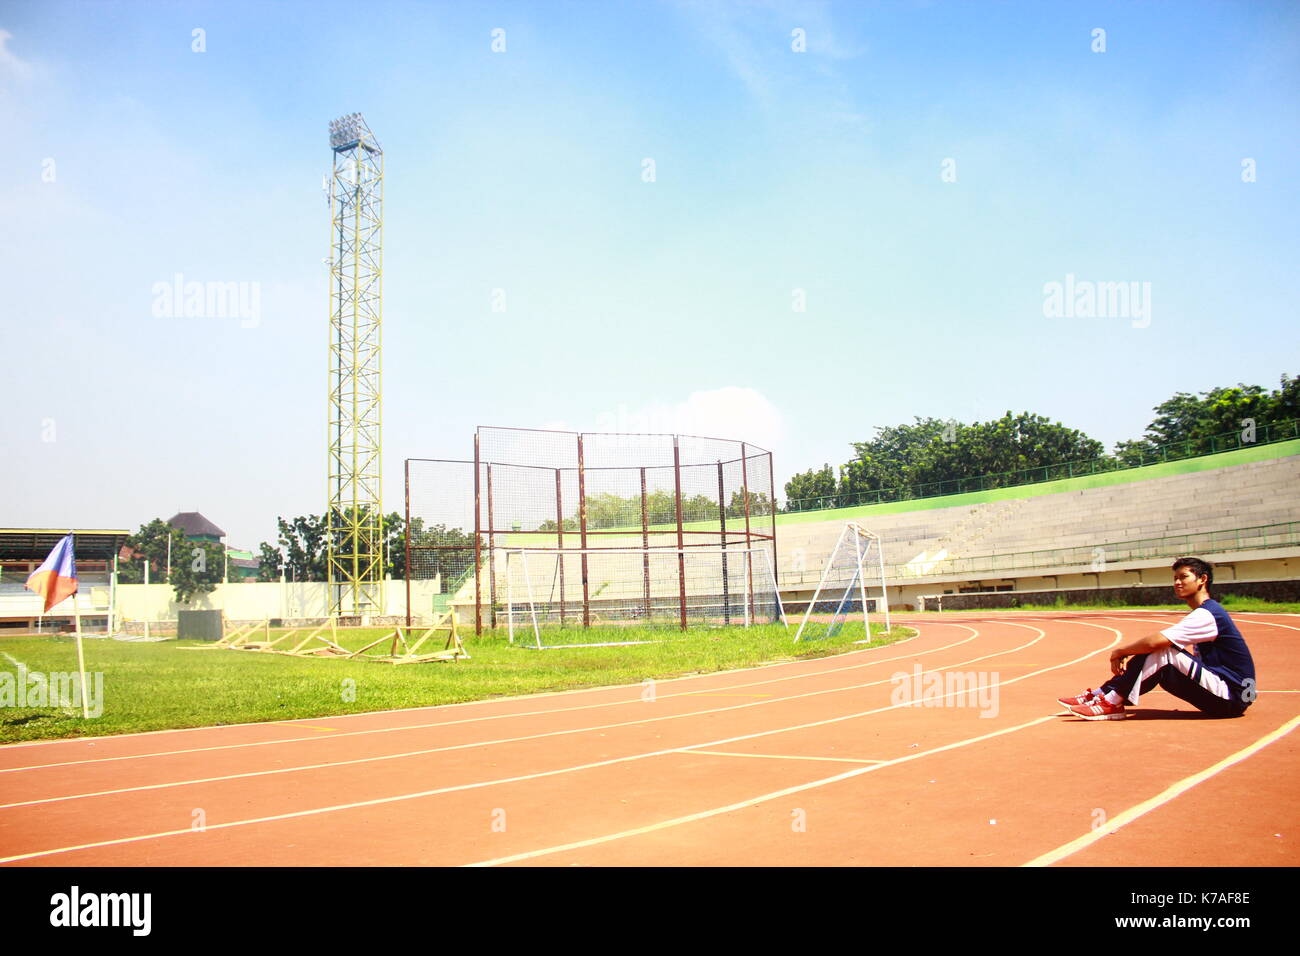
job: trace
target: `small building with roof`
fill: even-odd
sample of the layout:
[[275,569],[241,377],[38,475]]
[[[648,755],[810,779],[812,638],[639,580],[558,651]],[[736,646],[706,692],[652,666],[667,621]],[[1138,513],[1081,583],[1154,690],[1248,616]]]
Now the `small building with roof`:
[[178,513],[167,520],[168,524],[182,531],[187,540],[220,544],[227,533],[198,512],[184,512]]

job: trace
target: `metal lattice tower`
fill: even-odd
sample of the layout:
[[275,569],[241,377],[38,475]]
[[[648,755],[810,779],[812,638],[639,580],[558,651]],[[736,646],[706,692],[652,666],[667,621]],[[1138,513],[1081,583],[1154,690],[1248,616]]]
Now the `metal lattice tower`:
[[333,164],[329,188],[330,224],[330,370],[327,536],[327,562],[331,615],[381,613],[382,607],[384,536],[381,490],[381,366],[383,153],[360,113],[351,113],[332,122],[329,127]]

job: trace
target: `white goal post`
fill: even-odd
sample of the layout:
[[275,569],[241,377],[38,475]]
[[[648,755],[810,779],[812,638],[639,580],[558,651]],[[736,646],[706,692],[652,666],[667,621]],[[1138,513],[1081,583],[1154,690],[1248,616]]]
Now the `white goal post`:
[[[716,627],[779,623],[787,626],[768,548],[699,546],[676,548],[502,549],[504,567],[499,566],[498,595],[504,591],[505,605],[503,612],[511,643],[543,649],[549,646],[576,647],[652,643],[642,631],[655,627],[683,629],[691,625]],[[619,627],[628,630],[628,640],[618,639]],[[602,629],[586,640],[587,632],[593,627]],[[548,641],[548,633],[564,635]]]
[[[861,609],[864,628],[864,639],[860,643],[870,643],[868,579],[878,576],[879,598],[887,631],[891,627],[885,578],[883,551],[879,536],[853,522],[847,522],[825,564],[816,590],[804,614],[794,640],[835,636],[848,618],[856,590]],[[818,633],[819,622],[809,622],[824,589],[828,592],[828,598],[839,595],[832,619],[824,633]]]

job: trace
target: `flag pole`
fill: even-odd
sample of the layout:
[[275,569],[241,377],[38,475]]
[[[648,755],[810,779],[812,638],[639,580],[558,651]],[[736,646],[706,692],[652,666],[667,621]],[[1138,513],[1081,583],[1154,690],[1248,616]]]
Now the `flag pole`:
[[[77,648],[83,719],[89,719],[87,690],[81,622],[79,608],[79,588],[73,592],[75,631]],[[69,534],[72,539],[72,549],[75,556],[75,532],[70,529]]]
[[118,566],[119,552],[114,552],[110,581],[110,601],[108,621],[108,631],[109,635],[115,634],[117,630],[116,601],[116,590],[118,571]]
[[75,628],[78,658],[83,718],[89,719],[86,677],[85,668],[78,594],[73,592]]

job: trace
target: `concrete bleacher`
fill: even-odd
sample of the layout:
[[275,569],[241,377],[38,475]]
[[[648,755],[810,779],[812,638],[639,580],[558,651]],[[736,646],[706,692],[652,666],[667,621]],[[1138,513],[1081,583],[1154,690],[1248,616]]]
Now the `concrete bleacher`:
[[[911,579],[901,601],[912,602],[917,588],[962,588],[958,566],[1016,566],[981,559],[1022,553],[1085,549],[1177,536],[1300,521],[1300,454],[1186,473],[1140,478],[1119,484],[1044,493],[1042,487],[1030,485],[1015,489],[1018,495],[970,503],[971,495],[948,507],[931,498],[918,510],[873,513],[872,508],[826,513],[826,520],[777,519],[778,582],[784,601],[795,602],[809,598],[848,519],[879,535],[892,590]],[[589,589],[594,604],[640,599],[640,575],[594,560],[589,566]],[[554,599],[554,564],[543,559],[531,562],[529,575],[537,600]],[[566,558],[566,600],[581,600],[581,573],[576,557]],[[676,572],[652,574],[652,597],[676,598]],[[687,595],[716,591],[716,572],[701,570],[699,579],[688,573]],[[602,537],[601,547],[640,548],[640,535]],[[497,552],[498,600],[504,602],[506,581],[504,555]],[[457,604],[473,602],[472,578],[453,599]],[[526,585],[517,565],[511,582],[518,602]],[[1045,568],[1019,574],[1054,575],[1055,569]],[[1000,576],[980,573],[972,576],[986,580]],[[697,544],[717,541],[695,536]]]
[[1112,541],[1132,540],[1227,528],[1241,528],[1300,519],[1300,456],[1157,479],[1152,481],[1026,499],[1016,522],[998,528],[979,543],[986,554],[1006,550],[1024,550],[1039,547],[1063,548]]
[[[1025,486],[1025,497],[913,512],[862,516],[852,519],[881,537],[887,566],[918,562],[1075,547],[1087,547],[1198,532],[1242,528],[1300,520],[1300,455],[1097,488],[1033,495],[1031,486]],[[817,577],[846,521],[842,519],[779,526],[778,535],[782,586],[793,586]]]

